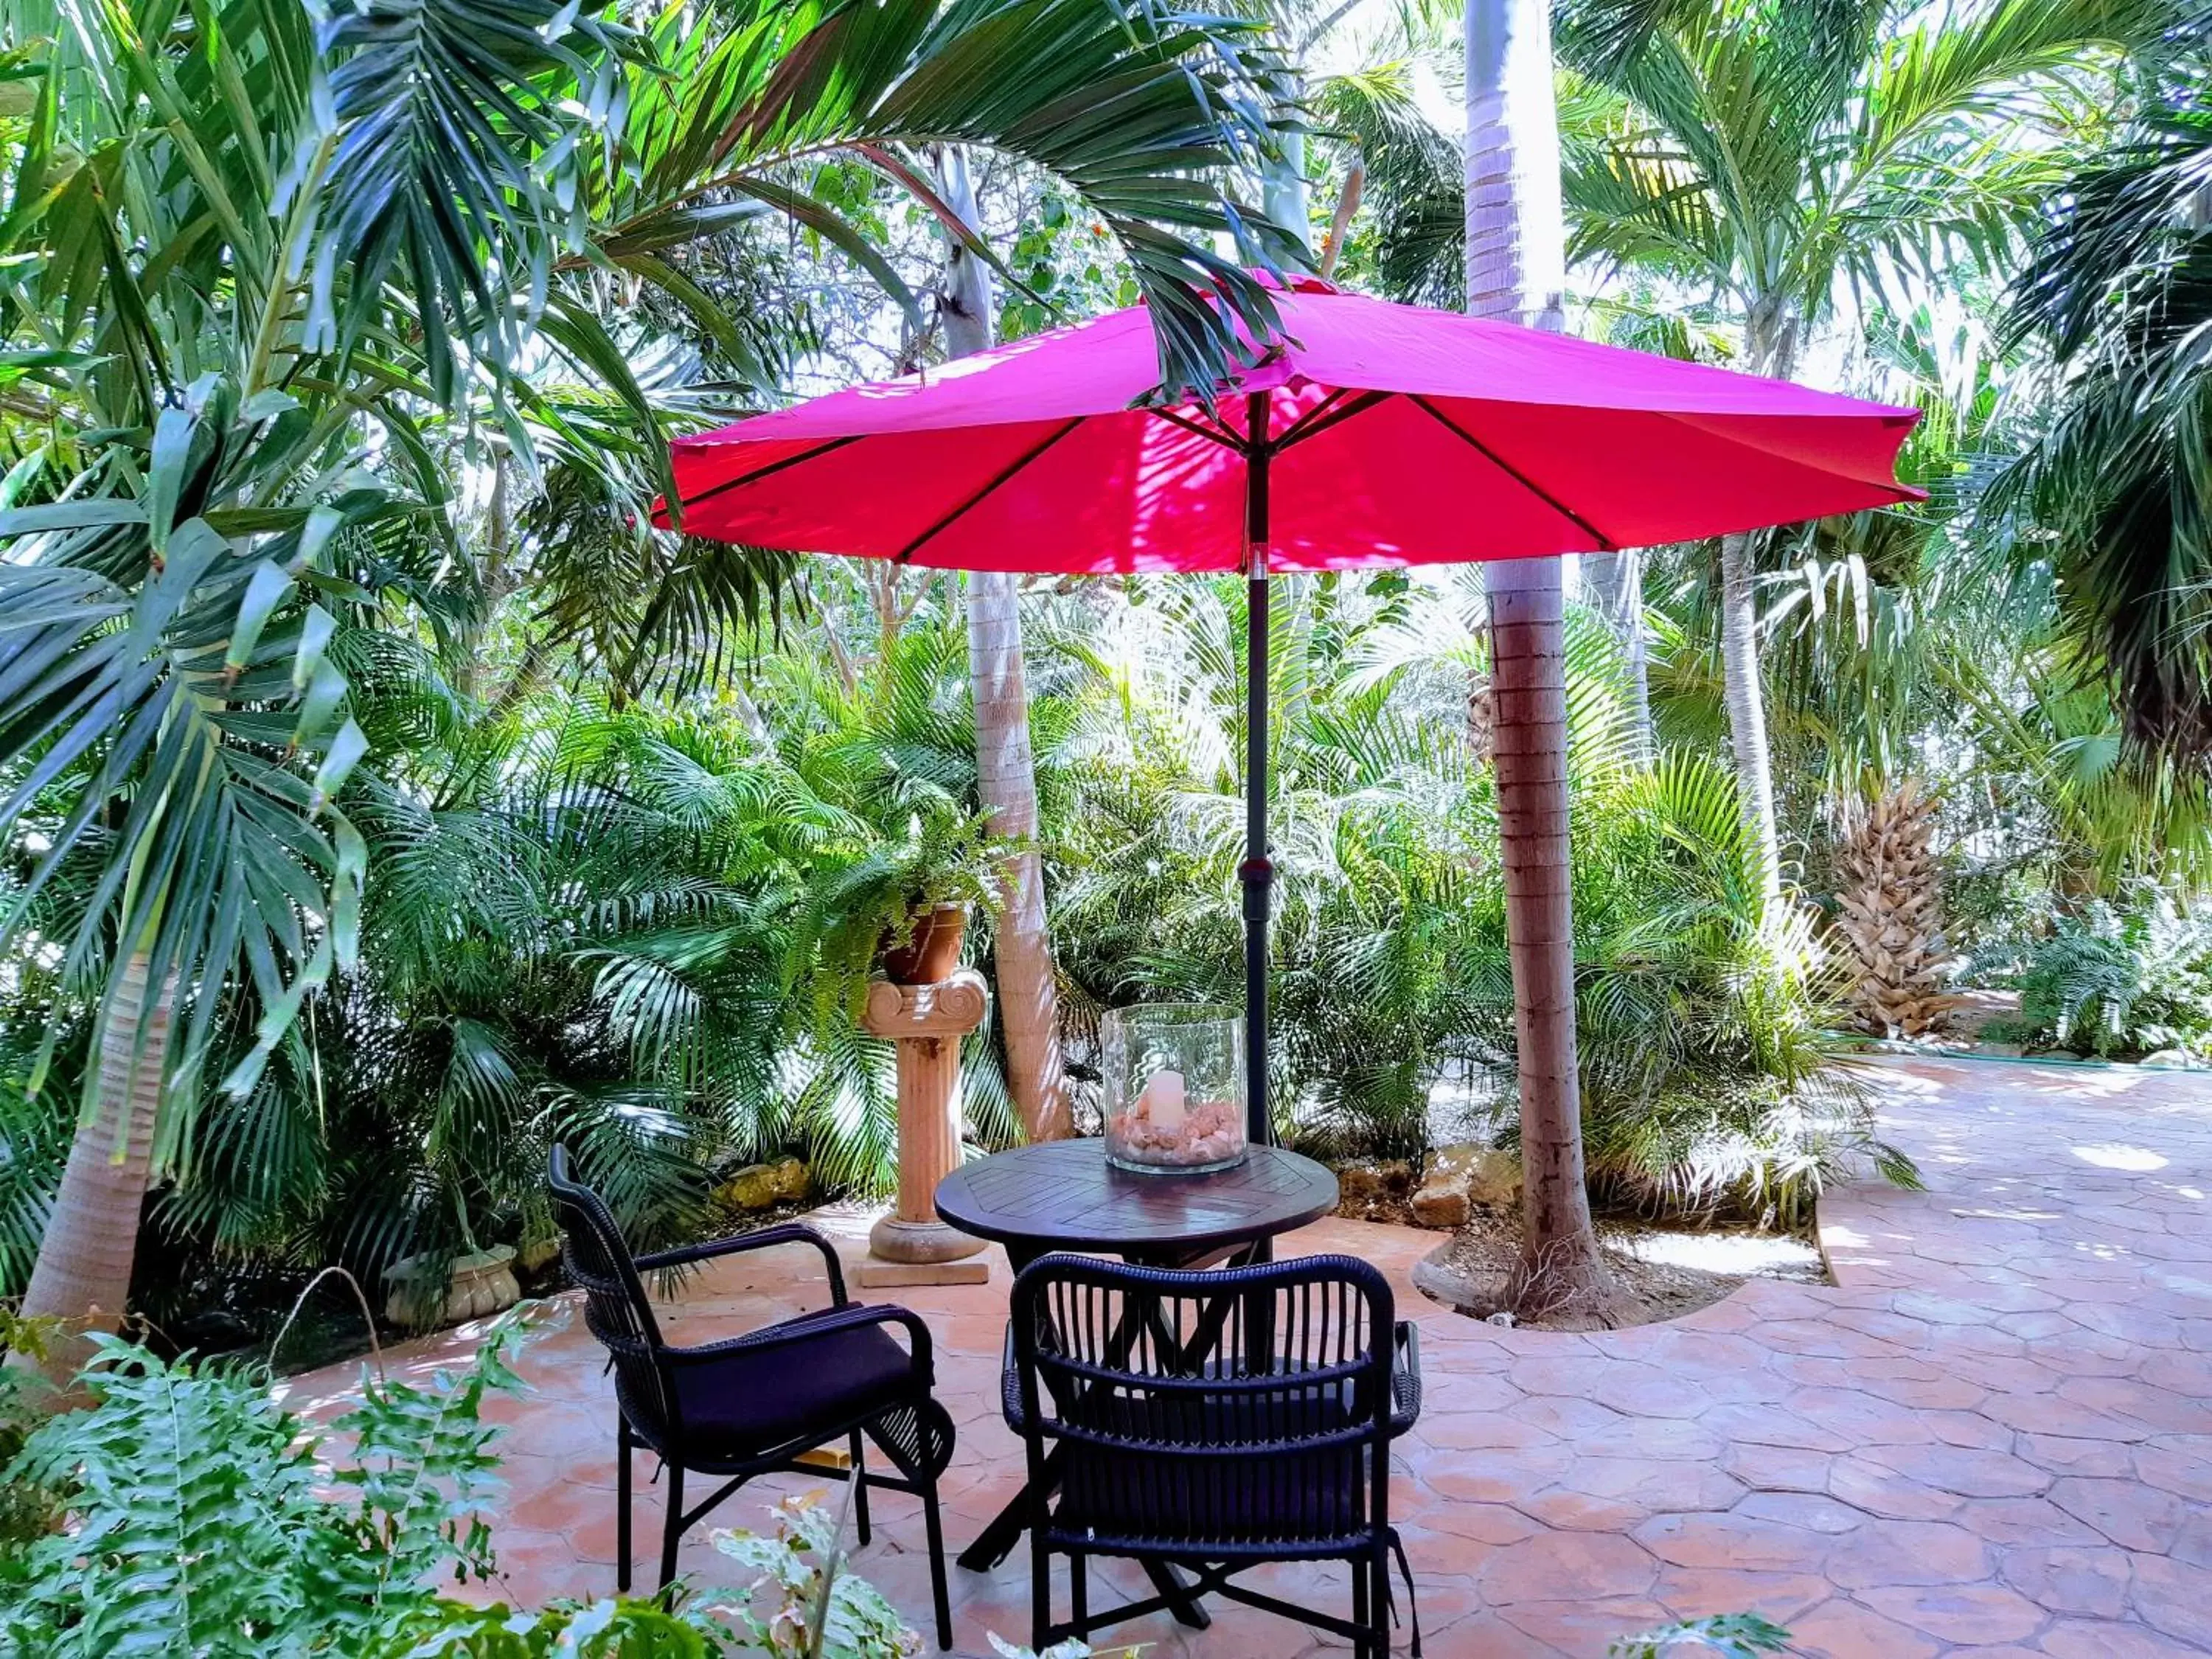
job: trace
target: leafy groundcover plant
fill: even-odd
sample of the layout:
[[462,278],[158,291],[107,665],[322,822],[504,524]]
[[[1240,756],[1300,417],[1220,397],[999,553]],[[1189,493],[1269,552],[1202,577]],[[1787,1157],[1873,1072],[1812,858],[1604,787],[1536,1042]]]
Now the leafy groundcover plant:
[[436,1374],[427,1385],[368,1378],[359,1407],[319,1432],[273,1401],[264,1376],[247,1370],[165,1363],[143,1349],[106,1337],[85,1374],[94,1407],[53,1419],[30,1434],[0,1478],[0,1488],[38,1491],[64,1524],[0,1536],[0,1655],[16,1659],[104,1659],[118,1653],[269,1659],[325,1654],[357,1659],[700,1659],[726,1654],[821,1655],[823,1659],[904,1659],[921,1645],[894,1609],[865,1580],[834,1571],[836,1520],[800,1499],[781,1507],[773,1536],[718,1533],[718,1547],[750,1571],[750,1588],[656,1600],[558,1601],[532,1612],[456,1600],[440,1588],[495,1582],[497,1559],[482,1510],[497,1489],[496,1427],[481,1419],[485,1395],[520,1390],[510,1362],[523,1327],[513,1317],[495,1327],[465,1370]]

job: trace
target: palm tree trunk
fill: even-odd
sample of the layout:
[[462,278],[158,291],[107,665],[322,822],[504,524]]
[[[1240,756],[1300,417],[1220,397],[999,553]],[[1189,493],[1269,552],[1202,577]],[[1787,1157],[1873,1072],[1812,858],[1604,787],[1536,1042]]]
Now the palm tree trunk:
[[1581,575],[1597,608],[1620,643],[1626,675],[1632,747],[1638,764],[1649,767],[1656,755],[1649,692],[1648,645],[1643,596],[1643,550],[1630,549],[1613,553],[1588,554],[1581,557]]
[[1779,842],[1757,642],[1757,621],[1748,534],[1723,536],[1720,544],[1722,639],[1724,697],[1741,810],[1752,837],[1759,884],[1762,916],[1778,913],[1781,895]]
[[[1004,908],[994,937],[999,1013],[1006,1048],[1008,1085],[1026,1136],[1032,1141],[1066,1137],[1073,1128],[1059,1036],[1055,974],[1049,941],[1040,854],[1031,847],[1008,860],[1000,878]],[[968,619],[980,798],[996,834],[1033,842],[1038,817],[1020,623],[1018,581],[1010,574],[977,572],[968,577]],[[988,268],[964,249],[956,246],[949,261],[944,317],[948,350],[953,356],[969,355],[990,346],[992,307]],[[963,153],[951,149],[939,167],[945,199],[971,227],[977,222],[974,193]]]
[[1510,1298],[1522,1315],[1535,1315],[1603,1300],[1606,1283],[1588,1201],[1582,1140],[1575,994],[1561,584],[1556,559],[1501,561],[1486,568],[1497,719],[1493,751],[1506,887],[1506,922],[1515,988],[1524,1207],[1522,1258]]
[[[1758,626],[1750,534],[1723,536],[1719,549],[1724,698],[1742,813],[1753,842],[1764,915],[1778,915],[1781,895],[1781,859],[1771,757],[1758,653]],[[1786,378],[1793,365],[1797,331],[1795,321],[1778,302],[1765,301],[1753,307],[1746,326],[1747,368],[1755,374]]]
[[143,1046],[140,1028],[149,986],[148,957],[135,953],[125,963],[104,1016],[100,1040],[97,1091],[91,1114],[77,1129],[21,1310],[24,1316],[59,1320],[64,1329],[39,1368],[65,1391],[93,1350],[88,1334],[118,1329],[128,1296],[150,1159],[173,1011],[166,997],[145,1016]]
[[[1073,1130],[1059,1037],[1055,975],[1047,920],[1040,854],[1032,846],[1009,860],[1000,878],[1004,907],[994,937],[1000,1018],[1006,1045],[1009,1087],[1028,1139],[1033,1141],[1066,1137]],[[1003,573],[974,573],[969,577],[968,617],[977,749],[979,795],[991,816],[994,833],[1033,840],[1038,817],[1024,685],[1018,583]]]
[[[1522,1255],[1509,1298],[1524,1316],[1552,1312],[1570,1305],[1601,1310],[1611,1292],[1592,1226],[1584,1176],[1577,1066],[1566,766],[1562,561],[1540,557],[1487,565],[1496,708],[1495,762],[1516,1011],[1523,1176]],[[1469,311],[1564,330],[1564,244],[1547,0],[1467,0],[1467,287]]]

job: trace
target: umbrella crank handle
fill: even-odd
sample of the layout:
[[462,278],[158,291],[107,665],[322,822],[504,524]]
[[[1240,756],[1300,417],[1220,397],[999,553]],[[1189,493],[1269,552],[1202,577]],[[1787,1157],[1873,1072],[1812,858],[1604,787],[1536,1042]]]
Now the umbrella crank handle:
[[1264,921],[1269,919],[1271,908],[1271,890],[1275,872],[1271,859],[1262,856],[1245,860],[1237,866],[1237,876],[1243,889],[1243,915],[1247,921]]

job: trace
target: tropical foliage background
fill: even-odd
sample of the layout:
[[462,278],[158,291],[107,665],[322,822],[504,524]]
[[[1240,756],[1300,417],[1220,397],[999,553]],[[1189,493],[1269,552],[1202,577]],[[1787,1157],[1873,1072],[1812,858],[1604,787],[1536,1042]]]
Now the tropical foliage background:
[[[63,1191],[139,1146],[136,1182],[87,1228],[150,1242],[119,1268],[157,1343],[217,1309],[262,1334],[310,1273],[542,1239],[544,1148],[568,1140],[642,1243],[698,1230],[726,1170],[796,1150],[831,1191],[879,1188],[892,1151],[889,1057],[836,1017],[851,978],[824,923],[865,873],[981,820],[967,598],[957,576],[767,556],[649,528],[668,435],[800,394],[943,358],[954,253],[990,266],[1000,338],[1143,299],[1160,324],[1165,380],[1203,384],[1235,345],[1206,289],[1264,327],[1251,264],[1310,259],[1368,291],[1455,304],[1462,233],[1456,15],[1283,0],[1240,16],[1088,0],[714,0],[696,6],[0,1],[0,1297],[27,1286]],[[1617,1205],[1791,1224],[1823,1181],[1881,1147],[1840,1034],[1868,1019],[1867,981],[1913,973],[1938,1035],[1960,989],[2021,990],[2013,1039],[2106,1054],[2212,1055],[2212,688],[2204,325],[2212,303],[2212,64],[2183,1],[1565,0],[1557,37],[1575,328],[1601,338],[1917,404],[1917,507],[1586,562],[1568,627],[1578,1005],[1588,1153],[1597,1195]],[[1512,1139],[1513,1049],[1480,583],[1451,574],[1276,584],[1277,1120],[1330,1157],[1407,1156],[1462,1133]],[[1216,583],[1142,580],[1027,583],[1017,593],[1060,1036],[1079,1117],[1099,1012],[1138,999],[1231,998],[1238,982],[1242,595]],[[970,1041],[963,1106],[979,1144],[1013,1139],[1024,1117],[990,1027]],[[1896,934],[1870,957],[1843,923],[1864,913]],[[1871,813],[1909,787],[1925,813]]]

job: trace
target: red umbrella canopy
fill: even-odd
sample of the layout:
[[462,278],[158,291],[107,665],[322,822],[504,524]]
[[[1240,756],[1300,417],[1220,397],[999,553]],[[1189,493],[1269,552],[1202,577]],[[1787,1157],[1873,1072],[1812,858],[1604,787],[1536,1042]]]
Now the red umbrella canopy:
[[1272,571],[1312,571],[1592,551],[1674,542],[1917,499],[1893,479],[1893,460],[1917,413],[1504,324],[1345,294],[1316,279],[1294,279],[1279,296],[1281,340],[1205,407],[1133,407],[1157,385],[1158,361],[1147,313],[1133,307],[893,381],[859,386],[676,442],[672,459],[688,532],[778,549],[889,558],[934,567],[1028,572],[1230,571],[1245,568],[1248,540],[1264,542]]

